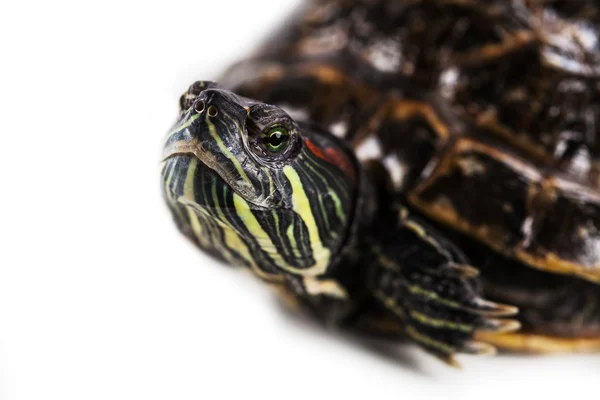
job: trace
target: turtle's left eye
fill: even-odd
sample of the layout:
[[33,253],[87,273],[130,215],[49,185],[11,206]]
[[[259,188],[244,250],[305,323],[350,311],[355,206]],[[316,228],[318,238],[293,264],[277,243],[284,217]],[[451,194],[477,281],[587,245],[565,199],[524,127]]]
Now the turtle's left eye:
[[263,139],[264,146],[269,152],[277,154],[281,152],[286,149],[289,143],[290,139],[290,134],[288,130],[282,126],[275,126],[268,130],[265,135]]

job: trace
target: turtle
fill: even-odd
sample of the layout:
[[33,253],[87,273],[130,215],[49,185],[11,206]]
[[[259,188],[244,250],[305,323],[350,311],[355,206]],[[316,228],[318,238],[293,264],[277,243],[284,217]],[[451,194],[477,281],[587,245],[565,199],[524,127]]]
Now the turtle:
[[600,351],[600,72],[600,4],[583,0],[326,0],[304,2],[272,35],[213,81],[196,81],[181,95],[179,117],[165,139],[161,167],[162,193],[180,231],[206,252],[227,263],[248,269],[278,292],[285,303],[325,326],[394,341],[411,341],[450,365],[458,365],[457,354],[495,354],[497,349],[529,353]]

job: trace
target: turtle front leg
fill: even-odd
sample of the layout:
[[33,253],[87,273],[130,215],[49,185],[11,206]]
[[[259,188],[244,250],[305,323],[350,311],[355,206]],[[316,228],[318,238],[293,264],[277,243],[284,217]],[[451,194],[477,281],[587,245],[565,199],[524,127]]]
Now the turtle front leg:
[[464,256],[454,245],[417,218],[410,216],[407,210],[401,207],[392,218],[386,218],[380,222],[369,246],[371,253],[368,258],[367,287],[374,297],[403,323],[405,334],[424,349],[452,365],[457,365],[453,355],[457,353],[484,354],[495,353],[495,348],[491,345],[474,340],[475,334],[480,331],[493,332],[508,332],[517,330],[520,326],[517,321],[503,318],[518,313],[515,307],[494,303],[481,298],[477,278],[478,270],[467,264]]

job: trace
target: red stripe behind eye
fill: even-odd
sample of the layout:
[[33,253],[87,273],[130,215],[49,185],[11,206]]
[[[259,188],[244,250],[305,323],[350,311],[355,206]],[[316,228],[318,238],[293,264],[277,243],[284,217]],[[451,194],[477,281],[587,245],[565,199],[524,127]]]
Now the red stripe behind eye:
[[308,147],[313,154],[322,159],[327,161],[327,160],[324,153],[317,147],[307,138],[305,138],[305,142]]
[[347,156],[344,153],[344,152],[333,147],[328,147],[323,150],[317,147],[307,138],[305,138],[305,142],[310,151],[316,156],[321,159],[337,167],[348,176],[353,180],[355,180],[355,172],[353,167]]

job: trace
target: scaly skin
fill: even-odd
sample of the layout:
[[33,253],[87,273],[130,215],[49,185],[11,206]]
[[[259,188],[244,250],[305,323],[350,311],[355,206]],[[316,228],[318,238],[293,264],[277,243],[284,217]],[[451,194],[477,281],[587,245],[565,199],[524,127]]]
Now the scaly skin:
[[[362,330],[378,331],[378,321],[395,320],[407,336],[431,353],[454,365],[454,353],[490,353],[494,348],[472,340],[476,331],[504,332],[518,329],[516,321],[495,318],[515,314],[517,309],[483,300],[474,281],[478,271],[466,264],[463,254],[398,203],[386,201],[384,186],[370,170],[364,168],[344,142],[313,126],[296,122],[280,108],[240,97],[213,84],[197,83],[184,96],[182,115],[166,140],[162,170],[164,195],[180,228],[202,248],[231,263],[245,265],[266,281],[279,286],[294,298],[299,305],[324,323],[359,329],[357,321],[371,314],[375,304],[387,311]],[[275,129],[285,129],[287,140],[276,152],[269,150],[269,137]]]
[[[600,10],[597,3],[580,0],[527,1],[423,0],[326,0],[309,2],[251,57],[223,73],[219,83],[197,82],[181,97],[181,116],[166,140],[162,174],[165,198],[181,230],[205,250],[231,263],[245,265],[284,294],[287,300],[324,322],[375,335],[405,336],[453,365],[455,352],[490,354],[494,349],[479,340],[517,351],[597,351],[600,334],[600,146],[596,130],[600,123]],[[520,333],[497,334],[518,328],[518,323],[504,318],[515,313],[517,308],[486,301],[482,297],[519,307]]]

